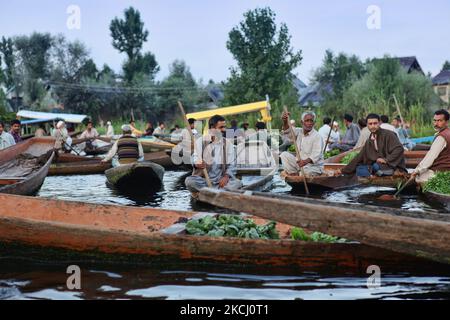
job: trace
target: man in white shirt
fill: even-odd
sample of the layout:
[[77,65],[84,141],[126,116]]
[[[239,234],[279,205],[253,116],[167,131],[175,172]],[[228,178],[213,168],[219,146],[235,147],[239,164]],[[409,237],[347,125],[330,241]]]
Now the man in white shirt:
[[[296,138],[295,144],[296,143],[300,152],[300,160],[296,156],[289,152],[283,152],[280,156],[285,172],[289,175],[299,175],[302,167],[306,176],[312,176],[321,175],[323,172],[323,151],[324,145],[323,140],[319,133],[314,128],[316,117],[315,112],[304,112],[301,118],[302,122],[302,128],[295,128],[294,130]],[[286,137],[291,134],[288,121],[289,114],[284,111],[282,116],[283,126],[283,133]]]
[[162,122],[160,122],[158,127],[154,130],[153,135],[164,135],[166,133],[165,130],[165,124]]
[[419,184],[424,184],[434,176],[437,171],[450,171],[450,130],[448,126],[450,117],[449,112],[443,109],[435,112],[433,121],[434,123],[434,129],[437,131],[436,136],[429,150],[424,158],[413,172],[412,176],[416,177],[416,182]]
[[[332,121],[329,117],[325,117],[323,120],[323,125],[318,131],[323,140],[323,142],[327,144],[327,148],[326,152],[331,150],[330,145],[339,141],[339,137],[338,136],[336,140],[336,135],[334,131],[331,127],[331,121]],[[328,139],[328,144],[327,142]]]
[[382,115],[381,117],[380,115],[381,123],[380,127],[383,129],[391,131],[396,133],[398,137],[398,133],[396,129],[393,125],[389,123],[389,117],[386,115]]
[[16,144],[14,139],[12,135],[4,131],[4,123],[0,121],[0,150],[6,149],[7,148]]
[[93,124],[90,120],[87,124],[87,127],[85,131],[81,134],[80,139],[88,139],[88,141],[86,141],[86,148],[89,149],[93,149],[97,147],[97,142],[94,140],[99,137],[99,133],[97,131],[93,126]]

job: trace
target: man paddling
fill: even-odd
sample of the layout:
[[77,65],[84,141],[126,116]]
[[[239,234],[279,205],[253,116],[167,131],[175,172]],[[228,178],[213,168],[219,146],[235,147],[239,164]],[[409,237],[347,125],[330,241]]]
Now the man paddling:
[[340,171],[338,170],[337,174],[353,174],[356,172],[357,176],[364,177],[368,177],[373,175],[382,176],[393,176],[396,171],[407,173],[404,155],[404,150],[403,146],[400,142],[396,133],[389,130],[380,128],[380,116],[376,114],[369,114],[366,119],[367,125],[371,133],[369,138],[360,152],[349,164]]
[[134,163],[143,158],[144,154],[143,149],[141,144],[138,140],[132,133],[132,127],[129,125],[123,125],[122,128],[123,135],[116,141],[102,162],[108,162],[112,160],[117,153],[118,159],[112,162],[114,167],[124,164]]
[[192,156],[192,161],[194,168],[192,176],[186,178],[185,183],[188,190],[194,193],[198,193],[200,189],[207,187],[207,182],[202,171],[206,168],[213,187],[218,188],[222,188],[228,190],[237,190],[242,186],[242,182],[235,177],[236,171],[236,157],[234,147],[232,143],[224,137],[226,130],[226,119],[219,115],[215,115],[209,121],[209,130],[208,134],[196,140],[196,147]]
[[[306,176],[315,176],[323,174],[323,156],[324,143],[322,138],[318,132],[314,128],[316,117],[314,112],[309,111],[302,114],[301,120],[302,124],[302,128],[295,128],[294,131],[296,138],[295,144],[296,143],[300,152],[300,159],[297,159],[296,156],[288,152],[282,152],[280,156],[286,174],[291,175],[299,175],[302,169],[302,167]],[[287,138],[291,133],[290,125],[288,121],[289,113],[283,112],[282,118],[283,124],[283,135]]]
[[97,131],[93,126],[93,122],[89,121],[86,126],[86,130],[81,134],[80,139],[87,139],[86,144],[86,150],[94,150],[98,146],[96,141],[94,140],[99,137],[99,133]]
[[435,138],[429,151],[412,174],[415,177],[418,184],[424,184],[434,176],[436,172],[443,171],[450,171],[450,130],[448,126],[450,116],[448,111],[443,109],[435,112],[433,121],[436,132]]

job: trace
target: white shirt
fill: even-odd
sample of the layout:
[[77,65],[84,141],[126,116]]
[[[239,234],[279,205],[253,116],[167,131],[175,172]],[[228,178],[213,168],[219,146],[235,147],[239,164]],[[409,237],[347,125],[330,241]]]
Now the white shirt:
[[398,132],[394,126],[390,124],[386,123],[383,123],[379,126],[383,129],[388,130],[394,132],[399,136]]
[[115,136],[114,135],[114,129],[112,125],[108,125],[107,127],[107,131],[106,136],[109,137]]
[[7,148],[16,144],[14,139],[12,135],[4,131],[3,131],[1,135],[0,136],[0,150],[6,149]]
[[360,136],[357,143],[354,148],[355,149],[359,149],[363,147],[369,138],[371,134],[370,129],[369,131],[368,127],[364,127],[361,131]]
[[432,166],[434,162],[443,150],[446,148],[447,144],[446,140],[441,136],[437,136],[432,145],[430,149],[414,171],[420,175],[426,172]]
[[165,129],[162,129],[162,128],[158,126],[154,131],[153,133],[154,135],[156,134],[161,135],[165,134]]
[[[303,129],[295,128],[296,143],[300,151],[301,160],[311,159],[313,164],[322,164],[324,156],[323,153],[324,143],[322,138],[320,134],[314,129],[304,136]],[[284,135],[290,135],[290,129],[284,130]]]
[[[92,128],[90,132],[87,129],[81,134],[80,139],[94,139],[98,137],[99,135],[96,129],[94,128]],[[97,144],[95,140],[91,142],[94,147],[98,145]]]
[[[330,148],[329,146],[333,143],[335,143],[339,142],[339,133],[331,129],[331,128],[328,124],[324,124],[318,131],[323,140],[323,141],[325,144],[328,139],[329,141],[329,142],[327,146],[327,150],[331,149]],[[331,134],[330,135],[330,130],[331,130]],[[329,135],[329,140],[328,138]]]

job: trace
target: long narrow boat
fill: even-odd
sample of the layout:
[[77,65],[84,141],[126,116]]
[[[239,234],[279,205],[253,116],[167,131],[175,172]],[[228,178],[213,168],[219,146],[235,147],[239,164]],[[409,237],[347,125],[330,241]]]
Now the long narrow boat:
[[[357,186],[359,183],[358,178],[354,175],[346,175],[334,176],[325,174],[321,176],[315,176],[307,178],[306,182],[309,190],[313,192],[319,191],[330,190],[335,190]],[[283,171],[281,175],[286,182],[288,184],[292,187],[294,191],[301,192],[305,191],[304,184],[304,177],[298,175],[296,176],[288,175]]]
[[0,192],[4,193],[22,195],[34,195],[41,187],[45,179],[54,156],[53,152],[55,141],[53,138],[32,138],[23,142],[6,149],[0,151]]
[[170,152],[166,151],[158,151],[156,152],[145,153],[144,156],[144,160],[153,162],[162,166],[166,169],[177,170],[185,170],[187,171],[192,170],[192,166],[189,164],[182,164],[178,165],[173,162],[171,156]]
[[154,137],[147,137],[143,138],[140,138],[139,141],[141,144],[145,153],[151,152],[158,151],[170,150],[175,147],[175,145],[158,139]]
[[450,215],[390,209],[381,209],[380,207],[331,203],[321,200],[314,200],[305,198],[258,193],[229,192],[205,188],[200,191],[199,200],[213,205],[251,214],[284,223],[318,231],[394,251],[426,258],[440,262],[450,264]]
[[73,153],[60,153],[56,155],[55,154],[54,163],[64,163],[83,162],[96,160],[100,161],[103,159],[99,157],[90,157],[72,154]]
[[108,169],[105,173],[108,185],[124,192],[131,193],[145,193],[159,190],[162,186],[163,182],[164,168],[157,164],[150,162],[137,162],[130,164],[125,164],[114,168]]
[[[428,151],[422,150],[424,151],[405,151],[404,156],[405,156],[406,166],[407,168],[412,169],[416,168],[425,156],[427,152]],[[331,157],[325,160],[325,163],[331,164],[332,163],[340,164],[342,159],[347,155],[354,151],[348,151],[333,157]]]
[[[448,266],[401,254],[357,243],[318,243],[289,240],[290,225],[276,224],[282,240],[271,240],[192,236],[187,234],[183,225],[189,219],[198,217],[197,213],[145,208],[104,205],[5,195],[0,195],[0,253],[19,255],[24,254],[29,258],[70,261],[96,261],[156,264],[165,263],[186,265],[212,263],[216,265],[249,267],[253,266],[294,268],[300,272],[309,271],[343,275],[349,273],[366,274],[367,266],[378,265],[384,273],[390,272],[433,273],[448,272]],[[268,221],[254,217],[256,224],[262,224]]]
[[93,156],[102,155],[108,153],[111,148],[112,148],[112,144],[109,144],[102,146],[94,148],[95,149],[85,149],[84,152],[85,152],[87,156]]
[[107,162],[105,163],[100,160],[93,159],[95,160],[91,160],[75,162],[52,163],[49,169],[48,176],[77,175],[103,174],[107,170],[111,168],[112,166],[111,162]]

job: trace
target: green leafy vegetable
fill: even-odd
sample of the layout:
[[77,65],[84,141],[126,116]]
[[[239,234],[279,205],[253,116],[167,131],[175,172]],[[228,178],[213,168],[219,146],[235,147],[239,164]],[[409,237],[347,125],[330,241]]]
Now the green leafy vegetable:
[[346,240],[344,239],[332,236],[318,232],[315,232],[310,235],[309,235],[301,228],[295,227],[291,229],[291,237],[293,240],[297,240],[311,242],[316,242],[337,243],[346,242]]
[[241,217],[234,215],[220,215],[217,217],[207,216],[200,219],[187,221],[186,228],[188,234],[201,236],[222,237],[231,237],[257,239],[279,239],[279,235],[276,229],[276,222],[270,222],[264,225],[258,225],[251,219],[244,219]]
[[343,164],[348,164],[360,153],[356,151],[352,151],[354,152],[351,152],[341,159],[340,163]]
[[335,149],[325,152],[324,157],[326,159],[336,156],[340,154],[340,150],[338,149]]
[[425,185],[423,189],[424,192],[431,191],[439,193],[444,194],[450,195],[450,171],[447,171],[443,172],[437,172],[435,176],[428,181]]

